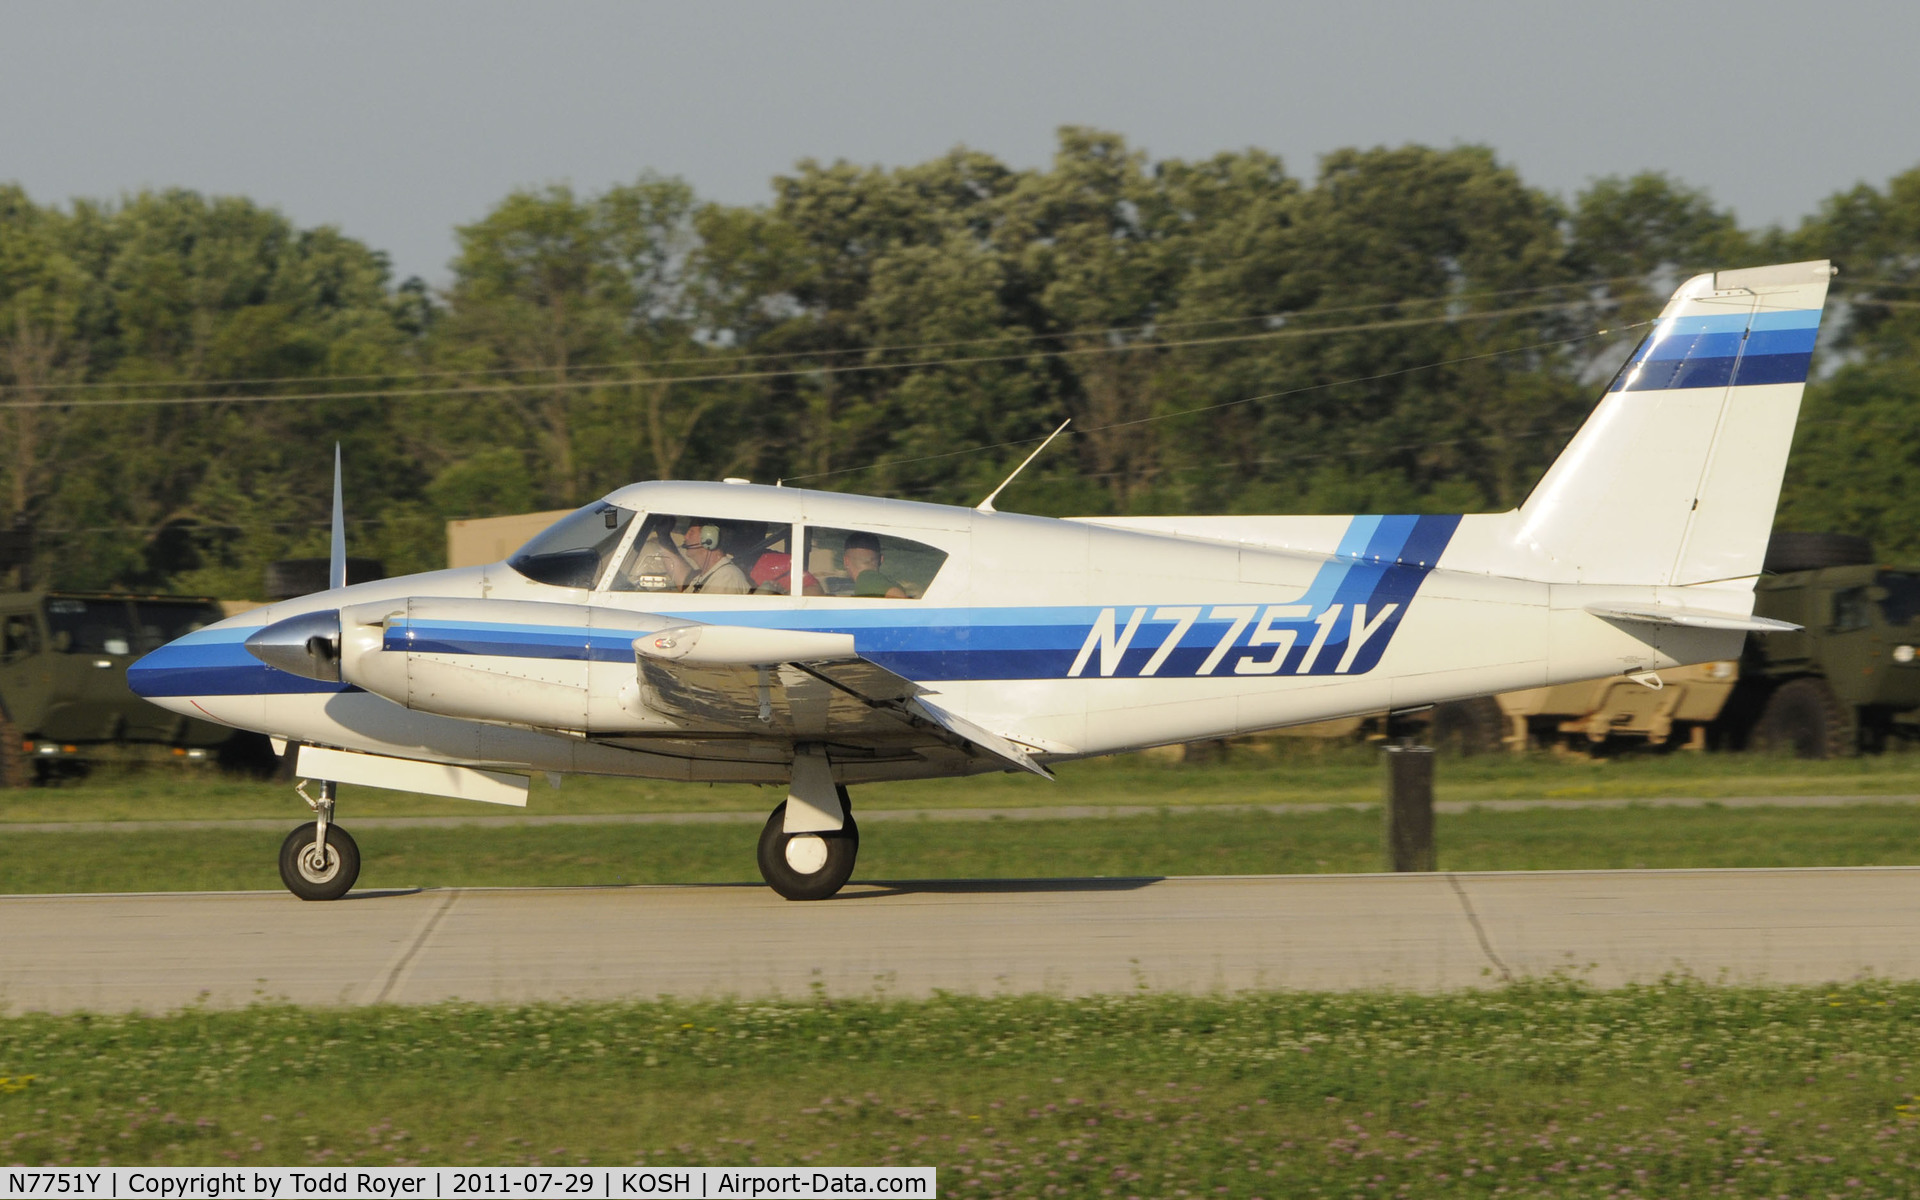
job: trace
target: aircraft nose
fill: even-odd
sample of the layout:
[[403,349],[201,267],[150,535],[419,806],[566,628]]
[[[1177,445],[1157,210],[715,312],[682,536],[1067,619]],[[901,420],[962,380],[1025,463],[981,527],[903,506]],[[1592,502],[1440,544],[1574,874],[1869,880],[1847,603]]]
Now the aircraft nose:
[[243,645],[247,651],[270,666],[294,675],[327,682],[340,683],[340,651],[341,627],[338,610],[325,610],[298,615],[263,627],[248,637]]

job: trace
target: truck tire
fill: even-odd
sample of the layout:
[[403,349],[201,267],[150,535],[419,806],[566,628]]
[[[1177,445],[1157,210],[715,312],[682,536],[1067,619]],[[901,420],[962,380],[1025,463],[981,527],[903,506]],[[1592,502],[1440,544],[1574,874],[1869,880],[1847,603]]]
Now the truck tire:
[[1496,752],[1502,748],[1507,728],[1507,720],[1497,701],[1491,697],[1480,697],[1468,700],[1438,704],[1433,708],[1428,736],[1432,745],[1440,749],[1451,750],[1464,756]]
[[1764,571],[1780,574],[1842,566],[1868,564],[1874,561],[1871,543],[1864,537],[1846,534],[1779,531],[1772,534],[1763,562]]
[[1761,749],[1776,752],[1790,751],[1797,757],[1805,759],[1824,759],[1848,755],[1853,751],[1848,714],[1825,680],[1817,677],[1804,677],[1787,682],[1775,691],[1768,701],[1756,728],[1756,741]]
[[22,749],[22,731],[11,721],[3,701],[0,701],[0,788],[28,786],[28,776],[26,758]]

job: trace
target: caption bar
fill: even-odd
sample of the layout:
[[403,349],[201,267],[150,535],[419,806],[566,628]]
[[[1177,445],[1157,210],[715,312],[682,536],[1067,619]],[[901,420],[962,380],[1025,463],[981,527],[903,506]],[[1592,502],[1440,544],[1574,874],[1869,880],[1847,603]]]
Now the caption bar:
[[479,1197],[499,1199],[661,1197],[835,1200],[876,1197],[937,1197],[937,1169],[930,1167],[884,1168],[710,1168],[592,1168],[568,1170],[436,1167],[304,1168],[101,1168],[87,1169],[7,1169],[0,1200],[57,1197],[79,1200],[228,1200],[235,1197],[270,1200],[399,1200]]

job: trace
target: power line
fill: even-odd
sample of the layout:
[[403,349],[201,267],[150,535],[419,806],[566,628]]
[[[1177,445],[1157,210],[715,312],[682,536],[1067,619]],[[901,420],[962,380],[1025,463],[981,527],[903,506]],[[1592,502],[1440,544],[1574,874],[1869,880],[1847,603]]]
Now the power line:
[[376,399],[417,399],[585,390],[625,386],[670,385],[758,380],[798,375],[836,375],[1029,361],[1034,358],[1070,357],[1137,352],[1260,341],[1287,340],[1556,312],[1587,310],[1610,301],[1549,304],[1306,329],[1283,329],[1219,337],[1034,351],[1015,354],[960,357],[899,362],[720,373],[685,376],[638,376],[612,380],[554,381],[530,384],[481,384],[452,387],[372,389],[344,392],[267,393],[235,396],[121,397],[54,402],[16,400],[0,402],[0,409],[84,408],[318,402]]
[[[236,377],[178,381],[158,380],[102,380],[31,385],[4,384],[0,390],[54,392],[147,388],[193,388],[290,383],[358,382],[399,378],[418,379],[528,374],[554,370],[567,374],[680,365],[808,359],[932,350],[968,345],[988,345],[1090,337],[1106,337],[1150,334],[1159,330],[1299,319],[1433,303],[1459,303],[1498,297],[1644,281],[1644,274],[1629,274],[1520,288],[1398,299],[1367,304],[1279,311],[1253,315],[1021,334],[999,333],[970,339],[787,351],[701,355],[550,367],[527,366],[410,371],[403,368],[374,373]],[[1873,287],[1920,288],[1920,283],[1852,276],[1841,281],[1842,288]],[[1898,306],[1901,302],[1861,301]],[[552,387],[550,382],[528,386]]]
[[[156,380],[106,380],[34,385],[34,391],[51,392],[144,388],[190,388],[287,383],[353,382],[404,377],[414,379],[524,374],[558,371],[562,374],[680,365],[767,361],[934,350],[969,345],[992,345],[1075,338],[1149,335],[1159,330],[1299,319],[1435,303],[1455,304],[1493,298],[1608,285],[1639,278],[1631,275],[1519,288],[1400,299],[1365,304],[1281,311],[1237,317],[1223,317],[1022,334],[998,333],[977,338],[930,342],[787,351],[706,355],[547,367],[528,366],[418,371],[399,369],[377,373],[224,378],[176,381]],[[11,384],[9,390],[23,390],[23,385]]]
[[[1383,372],[1246,397],[1230,401],[1070,431],[1070,436],[1082,437],[1099,432],[1231,408],[1266,400],[1279,399],[1353,384],[1371,382],[1438,368],[1577,343],[1653,324],[1650,320],[1581,335],[1449,359]],[[826,478],[889,466],[905,465],[1012,447],[1032,445],[1041,438],[1030,438],[910,458],[890,460],[832,471],[787,477],[781,482],[797,482]]]

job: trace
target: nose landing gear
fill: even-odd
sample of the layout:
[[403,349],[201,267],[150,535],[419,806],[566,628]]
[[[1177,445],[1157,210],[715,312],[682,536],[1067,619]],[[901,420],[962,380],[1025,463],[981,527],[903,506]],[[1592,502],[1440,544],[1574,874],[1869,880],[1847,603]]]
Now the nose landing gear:
[[296,791],[315,813],[315,822],[294,828],[283,842],[279,858],[280,875],[287,889],[302,900],[318,901],[339,899],[352,887],[360,871],[360,856],[357,845],[347,832],[332,822],[337,784],[331,781],[321,781],[319,798],[308,795],[304,779],[296,786]]

